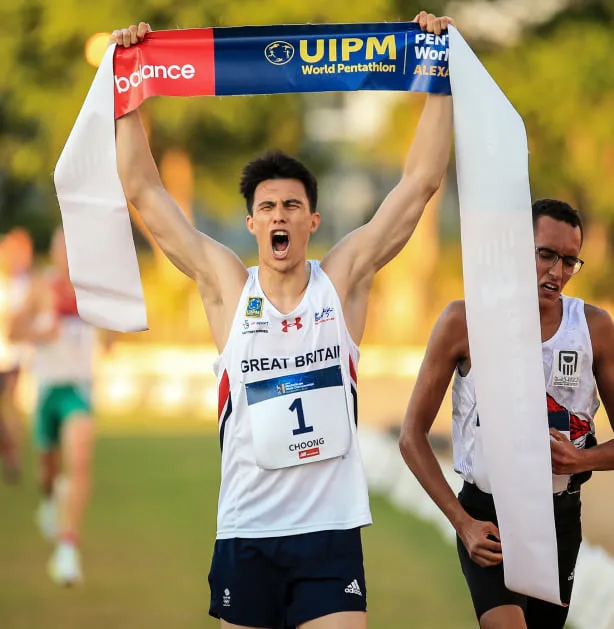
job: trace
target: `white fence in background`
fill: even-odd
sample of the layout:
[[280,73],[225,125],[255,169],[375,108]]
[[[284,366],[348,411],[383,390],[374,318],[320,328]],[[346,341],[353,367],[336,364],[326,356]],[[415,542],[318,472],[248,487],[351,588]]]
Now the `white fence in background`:
[[[446,542],[455,543],[455,530],[426,493],[406,466],[400,455],[396,438],[387,433],[362,426],[360,430],[360,443],[369,484],[372,492],[385,495],[396,508],[431,522],[440,531]],[[575,574],[575,581],[569,617],[575,629],[614,629],[614,560],[602,548],[592,546],[585,540],[581,547]],[[444,475],[456,493],[461,490],[462,480],[449,465],[444,471]]]

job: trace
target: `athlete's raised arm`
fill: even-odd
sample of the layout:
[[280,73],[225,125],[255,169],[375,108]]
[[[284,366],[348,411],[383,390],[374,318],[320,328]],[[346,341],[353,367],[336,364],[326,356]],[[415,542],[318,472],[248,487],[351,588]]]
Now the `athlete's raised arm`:
[[[245,267],[236,254],[226,247],[193,227],[182,211],[163,186],[138,111],[134,111],[116,121],[117,162],[119,175],[126,197],[135,207],[163,252],[176,267],[196,281],[204,303],[214,339],[219,349],[224,345],[236,306],[247,275]],[[141,42],[150,30],[150,26],[142,22],[138,25],[113,32],[110,42],[127,47]]]
[[[350,234],[336,245],[323,260],[322,266],[334,283],[343,304],[347,323],[354,340],[359,342],[363,331],[367,296],[375,274],[401,251],[413,233],[427,203],[439,187],[449,160],[452,130],[452,105],[450,96],[428,95],[400,181],[388,195],[370,221]],[[416,18],[423,29],[439,35],[452,21],[448,17],[437,18],[433,15],[422,12]]]

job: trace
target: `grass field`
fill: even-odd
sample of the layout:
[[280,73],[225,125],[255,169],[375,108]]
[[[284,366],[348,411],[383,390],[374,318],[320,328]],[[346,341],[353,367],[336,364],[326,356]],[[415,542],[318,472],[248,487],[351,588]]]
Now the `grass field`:
[[[104,435],[97,441],[95,494],[86,525],[83,547],[86,582],[80,589],[60,590],[48,582],[44,568],[51,547],[39,537],[32,520],[37,496],[31,464],[20,488],[0,487],[0,629],[212,629],[219,624],[208,617],[208,594],[207,576],[215,530],[215,515],[219,474],[219,453],[217,433],[203,429],[192,434]],[[426,524],[394,510],[385,500],[374,496],[371,501],[375,524],[364,531],[364,541],[371,629],[463,629],[476,626],[467,591],[452,547]]]

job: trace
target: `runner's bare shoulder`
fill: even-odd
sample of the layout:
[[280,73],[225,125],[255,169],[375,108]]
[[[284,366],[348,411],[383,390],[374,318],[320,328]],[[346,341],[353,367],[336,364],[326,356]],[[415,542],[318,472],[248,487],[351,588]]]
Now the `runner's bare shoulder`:
[[445,324],[450,333],[455,337],[467,337],[467,327],[465,301],[463,300],[456,300],[449,303],[444,310],[440,318]]
[[614,351],[610,346],[610,342],[614,329],[614,323],[610,314],[604,309],[594,305],[585,303],[584,309],[587,323],[594,351],[605,344],[608,351]]
[[469,348],[465,304],[464,300],[457,300],[448,304],[440,316],[437,326],[440,327],[439,334],[442,343],[445,343],[448,352],[459,362],[469,359]]

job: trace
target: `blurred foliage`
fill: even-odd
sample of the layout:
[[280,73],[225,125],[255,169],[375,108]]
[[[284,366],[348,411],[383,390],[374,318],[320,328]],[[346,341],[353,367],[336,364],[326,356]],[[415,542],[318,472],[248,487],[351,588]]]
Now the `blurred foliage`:
[[[473,47],[485,66],[525,121],[530,149],[529,169],[533,199],[551,197],[565,200],[581,211],[585,224],[585,241],[582,255],[588,263],[569,288],[572,292],[588,299],[594,299],[610,307],[614,306],[614,294],[611,283],[614,233],[614,81],[614,60],[611,54],[611,35],[614,22],[614,1],[578,0],[549,23],[525,32],[523,39],[514,46],[503,48],[473,42]],[[442,304],[453,298],[462,298],[462,284],[450,279],[461,277],[461,253],[457,230],[442,222],[442,235],[446,245],[437,265],[436,276],[424,288],[432,293],[432,303]],[[415,125],[415,117],[399,115],[373,149],[381,153],[391,148],[398,158],[405,149],[405,140]],[[457,217],[448,213],[447,219],[457,226]]]
[[[306,3],[283,0],[211,0],[206,3],[194,0],[110,0],[103,2],[68,0],[17,0],[0,6],[0,207],[0,233],[18,223],[31,229],[40,248],[59,216],[51,176],[55,163],[80,108],[95,71],[85,60],[84,47],[89,36],[146,19],[154,29],[284,23],[385,21],[411,19],[420,8],[445,13],[446,1],[374,0],[368,3],[349,3],[344,0],[312,0]],[[582,210],[588,224],[582,279],[574,280],[585,297],[610,299],[611,242],[614,231],[614,62],[608,50],[614,15],[614,0],[577,0],[547,24],[527,30],[519,43],[506,49],[471,41],[469,24],[464,32],[493,76],[525,120],[529,137],[531,182],[534,198],[549,196],[564,198]],[[419,96],[402,100],[388,112],[380,133],[372,139],[360,139],[354,143],[308,143],[305,116],[314,99],[289,95],[187,99],[155,99],[144,105],[156,158],[177,147],[187,153],[193,165],[195,221],[202,226],[215,219],[223,230],[245,212],[236,187],[240,169],[253,154],[275,145],[305,159],[319,177],[339,166],[339,161],[379,179],[378,193],[396,177],[413,133],[422,102]],[[424,315],[429,322],[446,298],[460,297],[460,255],[455,218],[447,211],[440,222],[442,239],[447,244],[432,275],[423,281],[433,311]],[[182,282],[176,287],[177,300],[186,292]],[[171,274],[168,282],[178,282]]]
[[[51,176],[54,165],[76,117],[95,71],[84,59],[84,45],[94,32],[107,32],[146,19],[155,30],[191,27],[283,23],[370,21],[397,19],[400,9],[390,0],[374,0],[369,3],[349,5],[342,1],[312,0],[308,3],[279,0],[231,2],[227,0],[212,0],[206,3],[193,0],[139,0],[95,2],[76,0],[17,0],[0,8],[0,47],[3,57],[0,74],[0,231],[17,222],[31,224],[39,219],[29,216],[46,214],[52,206],[57,221]],[[206,209],[225,213],[239,204],[236,188],[239,169],[256,152],[271,146],[279,146],[300,155],[303,133],[301,126],[301,98],[282,96],[215,99],[160,99],[146,106],[152,113],[153,149],[158,156],[169,146],[180,146],[187,150],[194,161],[196,170],[196,196],[206,198]],[[416,12],[417,2],[404,2],[405,19],[411,19]],[[323,159],[317,170],[325,167],[327,160]],[[31,194],[34,187],[40,194]]]

